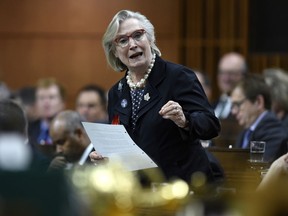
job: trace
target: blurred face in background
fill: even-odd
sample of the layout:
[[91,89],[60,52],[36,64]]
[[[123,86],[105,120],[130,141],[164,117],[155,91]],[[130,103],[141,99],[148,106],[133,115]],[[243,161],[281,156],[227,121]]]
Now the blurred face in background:
[[258,105],[257,101],[255,102],[254,103],[247,99],[243,92],[243,91],[240,87],[236,87],[233,91],[231,95],[232,108],[231,109],[232,114],[236,117],[237,120],[239,125],[244,127],[245,128],[249,128],[254,122],[260,114]]
[[106,107],[102,104],[100,95],[97,92],[93,91],[84,91],[79,94],[79,95],[76,102],[76,110],[82,117],[85,121],[92,122],[98,122],[105,121],[107,116],[106,111]]
[[64,103],[62,98],[61,97],[59,89],[57,85],[51,85],[51,86],[40,88],[37,89],[36,94],[36,104],[38,112],[40,118],[44,119],[48,119],[52,118],[58,113],[64,109]]
[[245,63],[243,59],[240,56],[232,54],[223,57],[220,61],[218,67],[218,85],[221,92],[230,95],[231,92],[238,82],[242,79],[245,67]]

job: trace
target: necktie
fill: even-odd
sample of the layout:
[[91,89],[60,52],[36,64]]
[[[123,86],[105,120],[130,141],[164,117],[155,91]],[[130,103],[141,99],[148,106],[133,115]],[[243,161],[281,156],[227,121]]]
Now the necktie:
[[48,128],[46,129],[41,130],[38,138],[38,143],[42,145],[51,144],[52,144],[52,141],[49,135],[49,131]]
[[40,134],[39,134],[37,139],[38,143],[39,144],[44,145],[48,144],[52,144],[52,141],[49,134],[49,127],[48,123],[44,122],[41,122],[40,129]]
[[243,150],[244,149],[249,147],[249,143],[252,132],[252,130],[251,129],[247,129],[244,134],[242,145]]

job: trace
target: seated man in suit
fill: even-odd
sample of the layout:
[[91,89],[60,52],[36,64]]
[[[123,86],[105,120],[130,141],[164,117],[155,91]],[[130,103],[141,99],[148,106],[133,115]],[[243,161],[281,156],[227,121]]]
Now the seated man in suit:
[[243,79],[248,70],[247,62],[244,56],[239,53],[235,52],[228,52],[223,55],[219,61],[218,65],[217,82],[220,94],[218,98],[211,104],[214,108],[215,114],[219,119],[221,124],[221,131],[218,137],[213,139],[213,145],[227,148],[233,145],[236,141],[239,133],[241,129],[238,125],[237,121],[231,113],[231,93],[236,84]]
[[90,84],[81,88],[78,93],[76,101],[76,110],[81,116],[83,120],[84,121],[102,123],[107,123],[108,121],[107,106],[107,100],[105,90],[98,86],[94,84]]
[[55,79],[51,78],[46,78],[38,80],[36,88],[36,106],[39,117],[39,119],[30,123],[29,124],[29,137],[31,144],[37,146],[38,144],[43,145],[51,145],[52,143],[51,137],[49,135],[49,126],[51,121],[60,111],[64,110],[65,106],[65,90],[63,86]]
[[239,53],[233,52],[229,52],[222,56],[219,62],[218,67],[217,81],[219,90],[220,90],[221,94],[217,101],[212,104],[214,108],[215,114],[220,120],[228,118],[230,116],[231,104],[231,93],[236,84],[243,79],[244,75],[248,70],[245,58]]
[[237,139],[236,147],[243,148],[248,148],[251,140],[266,141],[266,149],[264,155],[264,161],[273,161],[281,155],[285,153],[285,147],[287,153],[287,148],[286,144],[287,140],[287,132],[282,124],[270,110],[271,106],[271,98],[269,89],[262,76],[250,74],[241,81],[234,89],[231,95],[232,107],[231,112],[236,118],[239,124],[246,129],[240,134],[238,141]]
[[67,169],[71,168],[75,164],[82,165],[87,162],[88,163],[90,162],[89,153],[92,151],[93,147],[82,125],[80,115],[74,111],[67,110],[59,113],[52,121],[50,127],[50,135],[52,139],[54,145],[56,145],[56,152],[58,155],[52,160],[48,170],[49,171]]

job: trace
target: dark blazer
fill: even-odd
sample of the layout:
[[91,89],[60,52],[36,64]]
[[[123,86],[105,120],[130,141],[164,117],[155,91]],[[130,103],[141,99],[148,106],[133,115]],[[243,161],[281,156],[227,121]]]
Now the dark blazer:
[[284,114],[286,115],[281,119],[282,124],[286,127],[286,128],[288,132],[288,114]]
[[[268,161],[272,161],[287,152],[287,138],[288,132],[283,125],[272,112],[268,111],[268,112],[259,123],[251,135],[249,141],[255,140],[262,141],[266,141],[266,144],[264,156],[264,160]],[[241,148],[241,146],[244,136],[244,130],[240,135],[235,146]]]
[[37,146],[39,144],[37,140],[40,133],[41,124],[41,120],[37,119],[39,120],[32,121],[34,122],[29,122],[28,127],[28,133],[29,141],[32,145]]
[[[136,128],[133,132],[130,120],[132,103],[131,104],[130,89],[127,84],[125,76],[109,90],[108,109],[110,123],[111,121],[119,116],[120,124],[124,125],[129,134],[136,144],[146,152],[150,156],[163,172],[167,178],[176,177],[189,181],[193,172],[200,171],[211,177],[211,171],[207,157],[204,150],[199,142],[199,139],[207,140],[217,136],[220,130],[220,124],[214,113],[194,72],[184,66],[164,61],[157,56],[154,66],[150,74],[146,84],[144,96],[149,96],[149,99],[142,99],[138,114],[139,117],[136,123]],[[178,102],[182,107],[186,117],[189,121],[189,131],[179,128],[173,121],[163,118],[159,113],[162,106],[170,100]]]

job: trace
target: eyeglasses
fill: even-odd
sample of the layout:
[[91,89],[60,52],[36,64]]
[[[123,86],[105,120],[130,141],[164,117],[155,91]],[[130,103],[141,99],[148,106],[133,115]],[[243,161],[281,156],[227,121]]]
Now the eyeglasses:
[[240,101],[238,101],[232,102],[231,110],[233,110],[237,109],[238,110],[243,103],[248,99],[246,98],[245,98]]
[[127,46],[128,45],[130,40],[128,39],[132,38],[134,41],[138,42],[142,40],[144,35],[147,32],[143,29],[140,29],[135,31],[129,35],[122,35],[116,38],[115,41],[116,45],[117,45],[123,48]]

